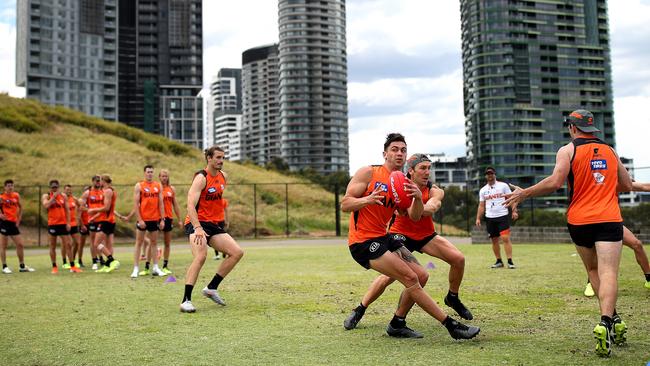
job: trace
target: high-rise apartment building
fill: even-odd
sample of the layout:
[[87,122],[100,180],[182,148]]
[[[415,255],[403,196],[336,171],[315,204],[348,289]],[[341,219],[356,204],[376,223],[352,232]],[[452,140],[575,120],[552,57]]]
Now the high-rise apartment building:
[[519,185],[530,186],[552,173],[557,149],[569,140],[568,132],[563,126],[563,117],[576,109],[587,109],[594,113],[595,125],[603,132],[599,135],[610,144],[615,144],[607,7],[606,0],[528,1],[514,0],[461,0],[462,44],[467,159],[472,187],[478,189],[485,167],[496,166],[500,178]]
[[242,94],[241,79],[242,70],[233,68],[221,68],[213,79],[210,88],[210,112],[208,133],[212,134],[212,142],[225,150],[225,158],[234,161],[241,159],[240,143],[239,138],[242,125]]
[[117,120],[117,91],[118,87],[117,74],[117,0],[59,0],[55,1],[17,0],[17,11],[16,84],[26,88],[26,96],[50,105],[60,105],[79,110],[88,114],[110,120]]
[[347,101],[346,11],[345,0],[279,0],[279,105],[281,132],[281,156],[293,171],[310,168],[322,173],[341,171],[347,172],[349,168]]
[[242,55],[242,105],[243,111],[240,137],[241,141],[241,160],[249,160],[262,165],[275,158],[281,158],[281,142],[278,97],[278,44],[256,47],[245,51]]

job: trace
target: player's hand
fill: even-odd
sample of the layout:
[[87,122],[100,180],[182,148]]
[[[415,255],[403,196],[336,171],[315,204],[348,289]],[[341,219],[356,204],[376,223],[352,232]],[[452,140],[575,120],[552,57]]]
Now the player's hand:
[[408,178],[405,184],[404,182],[404,189],[407,193],[407,196],[413,198],[417,198],[422,199],[422,193],[418,186],[409,179]]
[[480,219],[476,219],[475,226],[476,224],[476,227],[480,228],[481,226],[481,221]]
[[381,186],[378,186],[376,189],[367,196],[366,197],[366,204],[369,205],[377,204],[378,205],[382,205],[384,197],[380,194],[384,191],[382,191]]
[[137,227],[141,229],[144,229],[146,226],[144,221],[142,220],[138,220],[136,224]]
[[0,220],[6,220],[6,216],[4,214],[0,212]]
[[229,221],[225,221],[224,226],[224,231],[228,230],[229,226]]
[[180,229],[183,229],[184,227],[183,222],[180,220],[178,220],[178,225]]
[[515,207],[521,203],[526,197],[525,191],[522,188],[518,187],[512,193],[504,195],[506,199],[504,203],[504,206],[509,207]]
[[83,233],[87,233],[88,231],[88,230],[87,226],[82,224],[80,227],[80,232]]
[[519,216],[517,211],[513,211],[512,214],[512,220],[515,221],[519,218]]
[[20,227],[21,221],[22,220],[17,220],[16,225],[18,227]]
[[207,239],[206,234],[202,227],[199,226],[194,229],[194,244],[199,245],[203,245],[207,243]]
[[165,225],[164,219],[161,219],[158,226],[161,231],[164,229]]
[[70,224],[66,224],[66,229],[69,233],[71,229],[71,225]]

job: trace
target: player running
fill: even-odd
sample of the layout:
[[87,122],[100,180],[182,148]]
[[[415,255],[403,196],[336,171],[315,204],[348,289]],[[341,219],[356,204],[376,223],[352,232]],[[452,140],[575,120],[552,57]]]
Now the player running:
[[[341,211],[351,213],[350,218],[348,242],[350,252],[355,261],[367,269],[371,268],[402,283],[405,288],[401,294],[399,306],[387,329],[388,335],[402,337],[423,337],[406,326],[405,317],[413,302],[417,303],[420,307],[443,324],[454,339],[467,339],[475,337],[480,331],[479,327],[467,326],[448,316],[422,288],[428,279],[428,274],[408,249],[386,232],[387,226],[396,208],[395,204],[389,194],[389,176],[391,172],[401,170],[404,164],[407,151],[405,140],[401,134],[390,133],[385,140],[383,155],[385,161],[383,165],[363,167],[356,172],[349,183],[344,197],[341,202]],[[424,207],[422,200],[422,193],[416,184],[409,182],[404,185],[404,189],[413,200],[410,209],[399,214],[406,215],[413,221],[420,220]]]
[[[425,154],[415,154],[407,160],[408,172],[407,176],[416,184],[422,193],[422,200],[425,204],[421,219],[415,222],[408,217],[400,215],[396,216],[389,230],[393,240],[400,242],[411,252],[417,251],[441,259],[450,264],[448,293],[444,300],[445,304],[451,307],[464,319],[471,320],[473,316],[460,300],[458,294],[464,271],[465,259],[462,253],[450,242],[435,232],[432,216],[440,207],[445,192],[434,185],[429,181],[431,161]],[[363,316],[368,306],[377,299],[394,280],[386,275],[380,275],[374,281],[358,306],[344,322],[344,329],[354,329]],[[391,329],[390,334],[399,332],[399,330]],[[421,336],[418,332],[413,331],[416,335]],[[414,305],[411,300],[410,306]]]
[[[152,274],[155,276],[162,276],[167,275],[158,268],[157,243],[158,232],[164,228],[164,206],[162,192],[162,187],[160,183],[153,181],[154,169],[152,165],[146,165],[144,168],[144,180],[136,184],[134,188],[134,204],[133,211],[136,216],[136,236],[134,252],[134,267],[130,278],[136,278],[140,276]],[[144,241],[145,233],[148,233],[150,243],[148,253],[148,258],[152,258],[154,264],[150,273],[150,261],[145,262],[145,269],[139,272],[140,251]]]
[[50,256],[52,263],[52,267],[51,274],[58,274],[58,268],[56,262],[56,247],[57,237],[61,237],[62,244],[65,248],[66,253],[70,262],[70,272],[78,273],[83,271],[75,265],[69,236],[70,228],[70,213],[67,198],[59,190],[59,180],[52,180],[49,182],[50,192],[42,195],[42,204],[48,213],[48,227]]
[[576,110],[565,119],[572,141],[558,150],[553,174],[531,187],[525,189],[517,188],[506,201],[506,205],[513,206],[528,198],[552,193],[561,188],[564,182],[568,180],[570,202],[567,211],[567,219],[569,232],[572,239],[588,273],[590,281],[599,298],[601,321],[592,329],[597,342],[596,353],[600,356],[609,356],[611,352],[611,342],[618,345],[623,344],[626,340],[627,327],[616,310],[618,287],[618,276],[623,233],[623,225],[617,192],[631,191],[633,187],[630,177],[613,148],[593,135],[600,130],[595,127],[593,114],[585,110]]
[[[515,269],[516,267],[512,260],[512,245],[510,237],[510,214],[508,208],[503,205],[505,199],[505,195],[512,192],[508,184],[496,180],[496,170],[492,167],[488,167],[485,172],[487,184],[479,190],[479,204],[476,217],[476,226],[481,228],[481,220],[485,213],[487,230],[492,243],[493,252],[496,258],[496,262],[490,268],[503,268],[504,266],[501,256],[499,241],[500,237],[503,243],[507,259],[507,264],[509,269]],[[518,213],[515,205],[513,206],[512,213],[512,219],[517,221]]]
[[0,197],[0,259],[2,262],[2,274],[11,274],[12,270],[7,266],[6,257],[6,252],[9,236],[16,247],[16,251],[19,261],[19,272],[33,272],[36,270],[24,264],[24,246],[22,238],[20,234],[19,228],[22,217],[22,207],[20,201],[20,195],[14,191],[14,184],[13,180],[9,179],[4,182],[4,190]]
[[226,254],[227,258],[221,262],[216,274],[208,285],[202,290],[202,294],[221,306],[226,304],[217,291],[219,285],[241,259],[244,253],[236,242],[218,223],[224,220],[223,195],[226,186],[227,176],[222,170],[225,153],[223,149],[217,146],[213,146],[205,150],[206,168],[196,173],[188,193],[187,208],[188,213],[185,222],[185,231],[188,236],[193,258],[192,262],[187,271],[184,295],[180,308],[181,312],[194,313],[196,309],[191,302],[191,295],[199,273],[206,259],[208,245]]
[[182,222],[180,218],[180,210],[176,198],[176,189],[170,184],[169,171],[165,169],[161,169],[159,175],[160,182],[162,186],[162,191],[164,207],[164,217],[163,240],[164,238],[163,265],[162,271],[166,274],[171,274],[172,272],[168,267],[173,226],[172,209],[173,209],[180,227],[182,227]]
[[115,207],[117,195],[111,184],[112,180],[109,175],[105,174],[101,176],[101,184],[104,203],[102,207],[92,208],[87,211],[90,216],[90,222],[96,222],[97,226],[97,231],[95,239],[93,243],[99,255],[104,254],[107,258],[103,267],[95,272],[100,272],[109,273],[120,267],[120,262],[113,258],[113,244],[115,224]]

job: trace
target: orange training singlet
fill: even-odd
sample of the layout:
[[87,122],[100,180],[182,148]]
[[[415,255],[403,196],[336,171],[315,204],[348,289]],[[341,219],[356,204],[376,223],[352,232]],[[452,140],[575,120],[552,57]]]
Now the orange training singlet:
[[[206,184],[201,194],[196,206],[199,221],[215,223],[223,221],[225,217],[223,193],[226,186],[226,181],[221,171],[218,172],[216,176],[212,176],[205,170],[201,170],[194,175],[201,174],[206,177]],[[189,216],[186,215],[185,224],[190,223]]]
[[89,218],[88,211],[86,210],[82,210],[81,213],[81,224],[85,226],[87,226],[89,223]]
[[164,207],[165,218],[172,218],[173,201],[175,196],[175,194],[170,185],[166,186],[163,186],[162,190]]
[[139,183],[140,187],[140,215],[143,221],[158,221],[162,218],[160,216],[159,199],[159,195],[162,190],[160,182],[154,182],[156,181],[148,182],[146,180]]
[[116,202],[117,194],[115,190],[111,187],[110,187],[106,189],[110,189],[113,193],[110,205],[109,211],[107,212],[101,212],[97,220],[97,222],[106,222],[115,223],[115,218],[114,211]]
[[389,194],[389,180],[390,172],[382,165],[372,166],[372,176],[367,188],[362,197],[370,195],[377,187],[381,187],[381,193],[383,204],[379,205],[374,204],[366,206],[357,211],[352,212],[350,217],[349,226],[348,244],[350,245],[386,235],[387,231],[387,226],[396,208],[396,206]]
[[18,219],[17,215],[20,198],[19,194],[16,192],[7,193],[9,192],[5,192],[0,195],[0,206],[5,217],[5,221],[8,221],[16,223]]
[[[433,219],[431,216],[423,216],[417,221],[413,221],[407,216],[397,215],[394,222],[388,231],[391,233],[395,233],[402,234],[414,240],[421,240],[433,234],[435,230]],[[422,201],[426,203],[429,199],[430,190],[432,186],[430,182],[423,188],[419,188],[422,192]]]
[[77,207],[77,203],[76,199],[72,196],[67,196],[68,202],[68,206],[70,214],[70,223],[69,223],[71,227],[76,226],[77,226],[76,213]]
[[99,189],[91,188],[87,197],[87,205],[89,209],[96,208],[100,208],[104,206],[104,196],[103,191],[100,187]]
[[[65,204],[66,199],[64,194],[57,193],[56,199],[54,203],[48,208],[48,226],[59,225],[67,225],[66,219]],[[53,194],[54,193],[50,192],[48,198],[52,199]]]
[[571,161],[571,166],[568,178],[570,203],[567,213],[567,220],[570,225],[583,225],[608,222],[623,222],[618,201],[617,191],[618,179],[618,159],[613,149],[602,141],[596,138],[591,139],[579,138],[573,141],[574,149],[574,155]]

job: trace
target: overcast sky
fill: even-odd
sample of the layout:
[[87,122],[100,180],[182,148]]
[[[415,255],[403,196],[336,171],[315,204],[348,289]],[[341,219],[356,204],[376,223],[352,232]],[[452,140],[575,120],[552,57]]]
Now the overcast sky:
[[[460,22],[459,2],[450,0],[347,0],[347,23],[350,167],[352,173],[365,164],[381,163],[382,144],[386,133],[398,131],[406,136],[410,152],[444,153],[450,156],[463,156],[465,151],[464,120],[463,115]],[[650,0],[609,0],[609,7],[617,149],[622,156],[634,158],[636,167],[650,167],[650,153],[646,145],[650,126],[650,75]],[[241,67],[241,53],[246,49],[278,41],[277,0],[204,0],[204,81],[206,86],[221,67]],[[14,86],[15,54],[15,0],[3,0],[0,6],[0,38],[5,40],[0,46],[0,79],[0,91],[6,91],[15,96],[24,96],[24,89]],[[650,181],[650,169],[636,171],[637,180]]]

